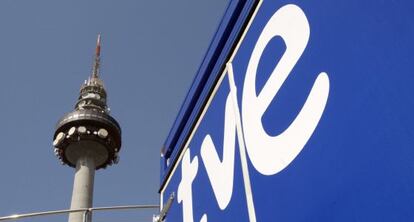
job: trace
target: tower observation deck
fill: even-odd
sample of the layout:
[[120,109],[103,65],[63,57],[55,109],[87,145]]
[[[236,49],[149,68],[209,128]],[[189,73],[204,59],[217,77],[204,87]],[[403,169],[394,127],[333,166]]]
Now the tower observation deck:
[[[58,121],[53,138],[53,143],[55,155],[59,158],[62,164],[76,168],[71,205],[71,209],[92,207],[94,175],[96,170],[118,163],[119,159],[119,153],[121,146],[121,128],[115,119],[110,116],[107,104],[107,94],[102,81],[99,77],[101,42],[99,34],[98,36],[93,68],[91,76],[84,83],[81,87],[78,100],[73,111],[66,114]],[[83,213],[71,213],[69,216],[69,222],[79,222],[83,221]],[[89,214],[87,221],[92,220]]]

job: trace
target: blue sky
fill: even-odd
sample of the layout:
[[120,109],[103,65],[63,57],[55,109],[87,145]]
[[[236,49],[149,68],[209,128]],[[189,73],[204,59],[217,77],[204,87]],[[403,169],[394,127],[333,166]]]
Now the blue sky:
[[[119,164],[97,172],[95,179],[94,206],[134,204],[158,204],[159,166],[160,150],[198,67],[227,5],[227,1],[111,1],[107,0],[69,1],[42,0],[38,1],[5,0],[0,2],[0,137],[1,141],[0,170],[0,216],[21,213],[69,208],[73,181],[74,169],[60,165],[53,153],[52,138],[56,122],[67,112],[72,110],[77,98],[80,85],[91,72],[94,49],[97,34],[102,32],[102,64],[101,75],[109,95],[109,104],[113,115],[121,125],[123,132],[123,145]],[[93,221],[150,221],[154,211],[141,212],[123,211],[124,212],[96,213]],[[24,220],[29,221],[67,221],[66,215]]]

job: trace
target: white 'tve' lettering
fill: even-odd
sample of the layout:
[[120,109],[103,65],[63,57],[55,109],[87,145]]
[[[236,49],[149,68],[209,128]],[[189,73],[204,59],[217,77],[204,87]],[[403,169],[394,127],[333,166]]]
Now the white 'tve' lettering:
[[[288,128],[279,135],[275,136],[268,135],[264,129],[261,120],[264,113],[302,54],[307,45],[310,33],[309,23],[303,11],[297,5],[286,5],[278,10],[271,18],[264,28],[257,42],[250,58],[244,83],[242,99],[242,117],[245,142],[249,157],[254,167],[261,173],[265,175],[272,175],[278,173],[290,164],[300,152],[314,131],[320,119],[326,105],[329,92],[329,79],[326,73],[320,73],[315,81],[310,93],[305,103],[297,116]],[[255,87],[257,70],[260,58],[266,46],[274,36],[280,36],[285,42],[286,46],[286,50],[265,85],[258,96]]]
[[[241,118],[238,111],[237,100],[233,101],[230,93],[226,99],[223,150],[223,157],[221,162],[212,138],[209,133],[204,138],[200,152],[217,201],[220,209],[224,210],[229,203],[233,192],[234,168],[236,129],[236,124],[240,143],[242,138],[252,164],[258,172],[264,175],[273,175],[287,167],[297,156],[310,138],[319,122],[326,105],[329,94],[329,79],[326,73],[322,72],[318,75],[302,108],[291,124],[280,134],[276,136],[269,136],[264,129],[261,120],[263,115],[306,48],[310,33],[309,23],[304,13],[298,6],[290,4],[279,9],[270,19],[265,26],[257,41],[249,61],[243,86]],[[177,201],[183,205],[183,222],[193,222],[193,217],[192,183],[198,172],[198,160],[197,155],[190,161],[190,149],[186,149],[181,163],[182,177],[178,189]],[[280,36],[286,44],[286,50],[259,94],[255,90],[258,64],[267,44],[276,36]],[[247,199],[248,203],[251,196],[251,190],[246,158],[242,158],[245,149],[241,149],[242,169],[247,169],[243,172]],[[250,200],[249,216],[251,221],[256,221],[253,202]],[[200,222],[207,222],[207,214],[203,214]],[[236,90],[233,78],[231,86],[235,94]],[[230,78],[234,74],[230,63],[231,73]]]
[[196,155],[190,163],[190,149],[187,149],[184,155],[181,163],[182,171],[182,178],[180,183],[178,187],[177,201],[183,204],[183,222],[193,222],[193,210],[192,189],[192,183],[197,173],[198,169],[198,159]]

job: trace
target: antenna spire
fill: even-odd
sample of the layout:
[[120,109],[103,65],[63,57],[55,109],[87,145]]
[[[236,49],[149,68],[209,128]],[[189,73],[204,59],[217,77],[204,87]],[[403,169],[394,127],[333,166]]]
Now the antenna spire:
[[99,74],[100,59],[101,43],[101,34],[98,34],[97,41],[97,43],[95,53],[95,59],[92,74],[92,78],[98,78]]

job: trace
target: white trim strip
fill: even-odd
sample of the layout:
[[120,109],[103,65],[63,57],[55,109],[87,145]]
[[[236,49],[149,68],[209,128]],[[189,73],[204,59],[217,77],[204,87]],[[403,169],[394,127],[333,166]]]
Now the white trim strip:
[[246,200],[248,209],[249,217],[249,222],[256,222],[255,208],[253,198],[250,180],[248,167],[247,162],[246,152],[244,140],[244,136],[242,126],[240,114],[237,97],[237,88],[235,84],[234,77],[233,68],[231,63],[226,64],[228,76],[230,88],[230,92],[233,102],[234,107],[233,108],[235,115],[236,123],[237,135],[239,146],[240,155],[244,186],[245,188]]

